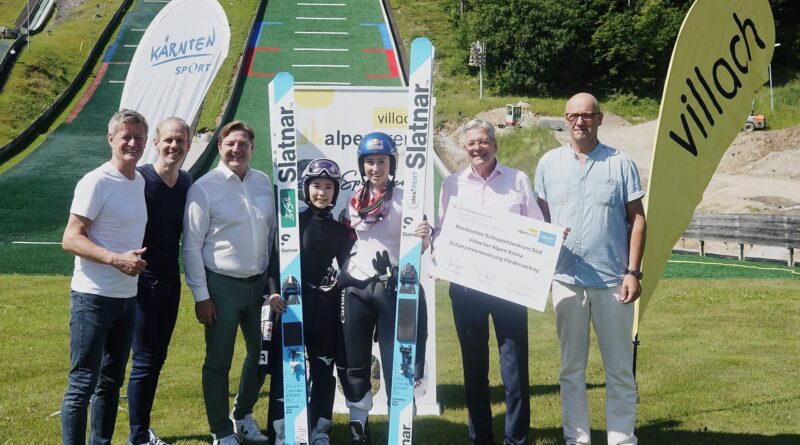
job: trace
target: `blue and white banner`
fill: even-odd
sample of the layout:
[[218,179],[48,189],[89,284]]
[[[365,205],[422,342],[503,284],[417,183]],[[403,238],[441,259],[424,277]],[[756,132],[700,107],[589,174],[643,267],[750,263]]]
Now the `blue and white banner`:
[[128,72],[121,100],[120,107],[135,110],[144,115],[150,125],[147,146],[139,164],[153,163],[157,158],[153,145],[157,124],[166,117],[177,116],[189,123],[193,121],[216,74],[227,56],[230,42],[230,29],[224,10],[216,0],[173,0],[162,9],[149,25],[137,47]]

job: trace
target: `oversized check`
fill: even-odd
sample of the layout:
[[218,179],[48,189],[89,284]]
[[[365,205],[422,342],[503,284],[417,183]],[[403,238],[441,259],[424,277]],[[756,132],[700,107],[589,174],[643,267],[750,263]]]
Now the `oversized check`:
[[434,274],[439,278],[541,311],[544,311],[562,242],[562,229],[558,226],[510,212],[493,210],[478,206],[461,203],[453,197],[449,202],[444,225],[435,243],[434,261],[435,265]]

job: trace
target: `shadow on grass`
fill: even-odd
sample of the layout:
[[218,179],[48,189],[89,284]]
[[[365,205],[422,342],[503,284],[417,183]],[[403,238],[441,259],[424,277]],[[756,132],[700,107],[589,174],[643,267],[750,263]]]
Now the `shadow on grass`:
[[[464,397],[464,386],[461,384],[437,384],[438,396],[438,400],[444,409],[466,409],[466,403]],[[559,385],[554,384],[552,385],[531,385],[529,388],[529,395],[534,397],[552,395],[559,393]],[[505,400],[505,388],[501,385],[494,385],[489,387],[490,399],[491,403],[503,403]],[[600,388],[604,388],[605,384],[587,383],[587,390]]]
[[[419,445],[456,444],[469,444],[466,424],[450,422],[439,417],[425,416],[414,419],[414,443]],[[388,426],[388,418],[384,416],[372,416],[369,421],[373,444],[387,444]],[[348,428],[344,425],[335,425],[331,435],[331,443],[336,444],[349,443],[350,438]],[[502,420],[496,417],[494,421],[496,429],[498,420],[500,423],[500,431],[502,431]]]
[[209,432],[206,434],[191,434],[183,435],[163,436],[159,435],[160,439],[164,441],[169,444],[178,443],[191,442],[208,443],[212,443],[212,437]]
[[[637,428],[637,435],[641,443],[652,444],[711,445],[793,445],[800,444],[800,434],[790,434],[768,435],[745,433],[730,433],[710,431],[706,429],[697,431],[680,430],[681,423],[671,420],[654,422]],[[595,440],[595,434],[593,434],[594,441],[599,442],[604,434],[600,434]]]
[[[800,434],[788,434],[768,435],[752,433],[732,433],[713,431],[706,429],[693,431],[682,429],[683,423],[676,420],[658,420],[637,427],[636,432],[640,442],[650,445],[800,445]],[[460,445],[469,443],[466,419],[454,422],[441,417],[421,416],[414,420],[414,443],[420,445]],[[532,428],[529,432],[530,445],[560,445],[564,443],[562,428]],[[375,415],[370,417],[369,423],[372,435],[372,442],[376,444],[387,443],[388,425],[388,417]],[[210,443],[211,439],[210,434],[188,434],[162,437],[169,443]],[[350,443],[350,434],[346,423],[336,421],[330,435],[332,444]],[[497,413],[492,420],[496,443],[500,443],[504,429],[505,413]],[[606,444],[606,430],[592,430],[592,443]],[[496,386],[492,388],[493,394],[502,392],[502,387]],[[461,387],[457,385],[445,385],[460,391]]]
[[[800,434],[767,435],[750,433],[731,433],[708,431],[690,431],[680,429],[681,423],[677,421],[660,421],[639,427],[636,431],[640,443],[651,445],[796,445],[800,443]],[[438,417],[426,417],[417,417],[414,422],[414,443],[421,445],[454,445],[469,444],[467,428],[464,423],[454,423]],[[532,445],[560,445],[564,442],[562,428],[552,428],[530,429],[529,440]],[[373,443],[378,444],[387,443],[388,419],[384,416],[370,418]],[[331,435],[332,444],[349,443],[349,432],[346,425],[335,425]],[[495,443],[501,443],[504,425],[504,414],[493,416],[493,428],[495,436]],[[606,444],[605,430],[593,430],[592,443]]]

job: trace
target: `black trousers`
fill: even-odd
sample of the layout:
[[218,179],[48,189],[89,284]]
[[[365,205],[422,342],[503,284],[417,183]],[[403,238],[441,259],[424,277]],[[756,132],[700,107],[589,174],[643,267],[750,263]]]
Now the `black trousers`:
[[167,353],[178,315],[180,299],[181,281],[166,280],[140,275],[139,279],[132,349],[132,365],[127,390],[130,431],[129,441],[135,444],[146,443],[149,439],[150,417],[161,370],[167,357]]
[[504,383],[507,410],[505,422],[504,444],[522,445],[527,443],[530,414],[527,320],[527,309],[523,306],[456,284],[450,284],[450,291],[454,320],[462,355],[465,395],[469,419],[469,437],[473,444],[492,444],[493,440],[488,373],[489,369],[489,330],[488,317],[492,317],[499,350],[501,376]]
[[[391,383],[396,311],[396,296],[387,293],[382,283],[373,280],[366,283],[363,288],[351,285],[345,288],[342,310],[342,341],[336,363],[338,373],[347,399],[353,402],[361,400],[370,389],[369,371],[371,365],[373,334],[377,337],[381,356],[381,362],[387,396],[391,400]],[[421,289],[418,307],[416,349],[414,376],[418,379],[423,377],[427,335],[427,310],[424,292]]]

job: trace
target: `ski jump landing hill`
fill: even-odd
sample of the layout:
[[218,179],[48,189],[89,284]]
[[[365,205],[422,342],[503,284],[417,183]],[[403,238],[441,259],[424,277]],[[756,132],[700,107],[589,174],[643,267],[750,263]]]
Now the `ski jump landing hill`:
[[74,187],[81,176],[109,158],[109,148],[105,138],[108,119],[118,109],[127,69],[141,35],[165,3],[141,0],[127,13],[119,29],[117,36],[107,48],[100,67],[84,96],[70,114],[66,122],[52,132],[44,143],[21,162],[0,176],[0,224],[3,228],[0,238],[0,273],[71,273],[72,256],[61,251],[60,242],[66,222]]
[[[260,8],[243,55],[238,77],[223,120],[240,119],[252,124],[257,136],[252,166],[271,174],[267,86],[278,71],[292,73],[299,91],[306,108],[315,108],[330,101],[343,90],[340,100],[357,111],[375,116],[380,112],[387,116],[405,113],[406,82],[402,52],[383,2],[379,0],[332,0],[324,2],[296,0],[272,0]],[[108,159],[109,149],[105,139],[107,120],[118,108],[129,64],[143,33],[166,1],[139,0],[127,14],[116,38],[107,48],[101,65],[85,94],[63,124],[53,132],[43,144],[20,163],[0,176],[0,223],[4,229],[0,235],[0,273],[71,273],[72,256],[61,251],[60,242],[76,182],[87,172]],[[213,139],[193,165],[187,165],[197,177],[216,164],[216,145]],[[357,120],[347,131],[352,136],[373,131],[376,118]],[[350,139],[347,144],[337,141],[341,148],[340,161],[355,164],[355,148],[359,142]],[[437,413],[434,378],[425,401],[420,400],[420,413]],[[430,374],[435,375],[435,329],[429,329]],[[369,98],[371,105],[364,106],[348,102],[353,96]],[[393,131],[404,135],[405,124],[392,118]],[[336,116],[345,126],[349,119],[349,110]],[[376,400],[376,411],[386,410],[380,394]],[[435,304],[429,306],[430,320],[435,320]],[[354,151],[345,152],[345,144]],[[328,121],[324,114],[319,120]]]
[[257,151],[252,162],[255,167],[271,174],[271,165],[266,87],[278,72],[290,72],[294,77],[296,86],[343,87],[400,87],[405,85],[405,77],[401,62],[402,49],[398,49],[397,41],[383,4],[380,0],[333,0],[323,2],[272,0],[267,5],[263,20],[257,23],[244,60],[244,74],[246,78],[234,117],[252,124],[257,136]]
[[[61,252],[60,243],[75,185],[82,175],[108,159],[109,151],[105,137],[107,120],[118,107],[129,64],[140,38],[166,1],[138,0],[126,15],[116,37],[106,49],[103,61],[88,89],[65,123],[52,132],[44,143],[21,162],[0,176],[0,226],[0,273],[71,273],[73,257]],[[277,72],[288,71],[293,73],[298,82],[317,85],[400,86],[404,84],[401,61],[391,26],[380,0],[353,0],[309,1],[263,0],[267,5],[256,19],[244,56],[239,81],[241,86],[233,97],[225,120],[242,119],[252,124],[257,131],[259,152],[254,158],[254,167],[270,173],[268,117],[267,112],[267,84]],[[198,176],[215,163],[215,144],[211,141],[205,165],[193,169]],[[237,57],[237,47],[229,57]]]

